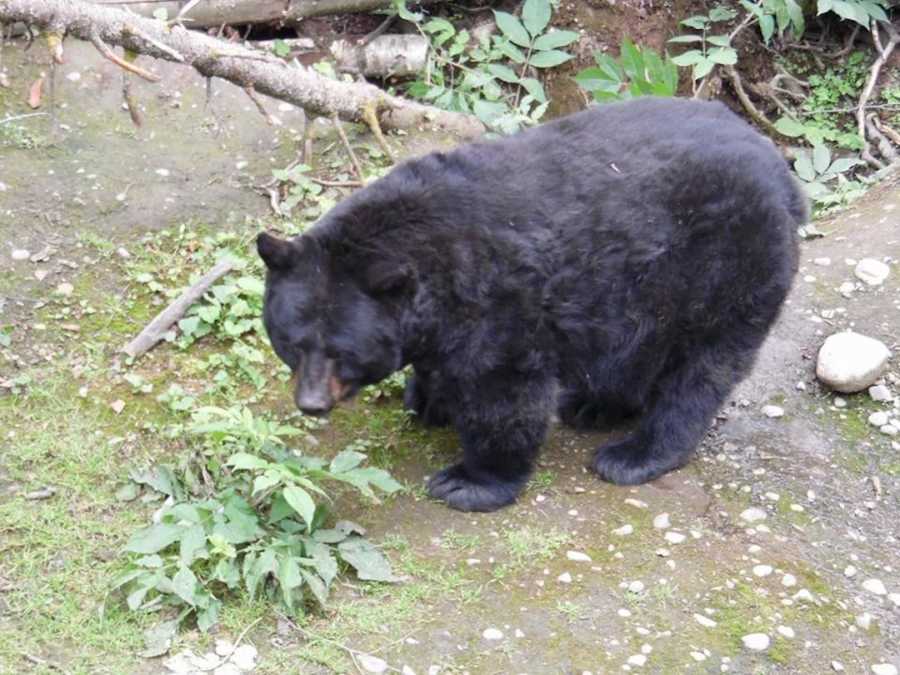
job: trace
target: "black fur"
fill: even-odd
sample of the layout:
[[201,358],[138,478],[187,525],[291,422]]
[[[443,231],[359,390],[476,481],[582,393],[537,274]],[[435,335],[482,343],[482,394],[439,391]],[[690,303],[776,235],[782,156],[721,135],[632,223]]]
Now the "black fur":
[[[774,145],[718,103],[646,98],[627,103],[599,106],[502,140],[473,144],[403,163],[382,179],[344,200],[303,237],[293,241],[294,264],[286,268],[278,255],[268,274],[265,321],[278,355],[303,374],[305,362],[330,360],[339,382],[350,392],[411,363],[416,371],[404,401],[429,424],[452,423],[459,432],[464,458],[429,481],[430,494],[462,510],[492,510],[514,501],[527,479],[555,408],[564,421],[584,428],[610,424],[636,415],[636,428],[628,437],[597,449],[592,468],[604,479],[621,484],[644,483],[687,462],[731,388],[747,373],[789,290],[797,262],[796,228],[807,216],[805,201]],[[280,251],[265,240],[262,252]]]

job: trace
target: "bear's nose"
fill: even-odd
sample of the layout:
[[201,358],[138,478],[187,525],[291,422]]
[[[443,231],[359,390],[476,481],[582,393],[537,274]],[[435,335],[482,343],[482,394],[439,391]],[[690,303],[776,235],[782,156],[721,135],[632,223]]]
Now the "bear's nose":
[[304,387],[299,387],[296,393],[295,403],[299,410],[305,414],[316,416],[323,415],[329,411],[333,405],[333,400],[330,396],[327,390],[314,390]]

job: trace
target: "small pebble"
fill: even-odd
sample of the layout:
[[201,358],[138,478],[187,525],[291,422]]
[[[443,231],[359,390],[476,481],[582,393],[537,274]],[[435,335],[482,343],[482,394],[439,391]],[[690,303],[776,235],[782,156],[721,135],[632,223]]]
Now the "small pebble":
[[884,385],[876,385],[869,387],[868,392],[870,397],[877,402],[887,402],[893,399],[890,389]]
[[767,405],[762,408],[763,413],[766,417],[773,418],[779,418],[784,416],[784,410],[782,407],[774,405]]
[[567,559],[571,561],[580,562],[591,562],[591,557],[584,553],[576,551],[567,551]]
[[253,646],[249,644],[243,644],[238,647],[232,655],[230,660],[242,670],[247,671],[255,669],[258,653],[257,649]]
[[708,628],[712,628],[716,626],[717,622],[699,613],[695,613],[693,616],[696,621],[701,625]]
[[627,663],[634,666],[642,666],[646,664],[647,658],[644,654],[635,654],[628,657]]
[[795,636],[795,631],[791,628],[787,626],[778,626],[776,630],[779,634],[788,639],[793,639]]
[[879,411],[869,415],[868,419],[868,423],[871,425],[879,428],[887,424],[889,420],[887,413]]
[[857,569],[852,565],[847,565],[844,571],[844,575],[848,578],[852,578],[857,573]]
[[871,666],[871,671],[876,675],[898,675],[898,669],[894,665],[887,663],[883,663],[881,664],[875,664]]
[[758,577],[765,577],[770,575],[773,571],[773,567],[769,565],[761,564],[753,567],[753,574]]
[[862,588],[874,594],[879,596],[888,594],[882,580],[872,578],[874,579],[869,579],[863,582]]
[[781,582],[784,587],[792,587],[797,584],[797,580],[795,576],[791,574],[785,574],[783,577]]
[[22,249],[15,249],[11,252],[11,256],[13,260],[20,261],[28,260],[31,254],[28,250]]
[[831,664],[832,669],[837,672],[843,672],[845,669],[842,663],[838,661],[832,661]]
[[868,612],[865,612],[855,617],[855,622],[858,627],[865,631],[868,631],[872,625],[873,615]]
[[813,259],[813,263],[818,266],[831,266],[831,259],[827,257],[821,257]]
[[766,519],[767,515],[765,511],[756,507],[751,507],[741,512],[740,517],[747,522],[752,523]]
[[628,587],[628,591],[635,594],[643,593],[645,586],[640,580],[636,580],[629,583]]
[[73,284],[67,282],[63,282],[58,285],[56,289],[56,293],[63,296],[67,296],[71,295],[74,290]]
[[633,526],[630,524],[626,524],[614,530],[613,529],[612,534],[619,536],[624,536],[632,534],[634,530]]
[[503,637],[503,633],[499,629],[493,628],[488,628],[483,631],[482,635],[485,640],[494,641],[501,640]]
[[854,270],[854,275],[869,286],[877,286],[882,284],[886,280],[890,273],[890,268],[884,263],[873,258],[864,258],[858,262]]
[[742,642],[746,648],[755,651],[763,651],[769,648],[770,643],[770,639],[768,635],[761,633],[752,633],[754,634],[749,634],[742,637]]
[[684,534],[677,532],[671,531],[667,531],[664,536],[666,541],[672,544],[679,544],[685,541],[686,537]]
[[653,527],[657,529],[666,529],[670,527],[670,518],[668,513],[662,513],[653,518]]
[[561,583],[568,584],[572,582],[572,577],[570,573],[564,572],[557,577],[557,580]]

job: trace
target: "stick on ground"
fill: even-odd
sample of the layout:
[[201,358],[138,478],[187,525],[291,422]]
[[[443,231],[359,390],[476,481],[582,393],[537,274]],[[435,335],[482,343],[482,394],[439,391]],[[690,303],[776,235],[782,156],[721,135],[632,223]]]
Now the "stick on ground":
[[203,296],[210,286],[235,267],[234,261],[226,258],[218,263],[196,283],[182,293],[179,297],[160,313],[130,342],[122,349],[124,353],[133,358],[140,356],[158,343],[170,329],[175,322],[182,318],[191,305]]

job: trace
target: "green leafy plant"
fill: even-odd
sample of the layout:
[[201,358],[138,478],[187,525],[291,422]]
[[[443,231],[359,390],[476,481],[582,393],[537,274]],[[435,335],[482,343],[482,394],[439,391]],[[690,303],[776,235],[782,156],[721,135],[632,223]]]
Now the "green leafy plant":
[[[816,144],[810,153],[804,150],[799,151],[794,162],[794,170],[809,196],[820,209],[846,203],[864,188],[861,182],[848,180],[844,175],[854,167],[866,163],[857,158],[841,158],[833,159],[830,150],[823,144]],[[830,186],[835,183],[835,187]]]
[[594,100],[601,103],[648,95],[661,96],[674,96],[677,90],[678,80],[677,65],[667,57],[662,57],[649,47],[640,48],[625,37],[621,43],[619,60],[598,50],[593,55],[597,66],[582,70],[574,78],[583,89],[592,94]]
[[409,12],[401,1],[395,3],[402,18],[414,22],[431,41],[432,51],[428,67],[423,77],[407,88],[409,95],[429,101],[441,108],[475,114],[491,129],[505,133],[512,133],[524,126],[536,124],[543,116],[549,104],[544,88],[533,72],[558,66],[571,59],[572,55],[562,49],[579,39],[579,34],[572,31],[548,30],[553,10],[550,0],[525,0],[520,18],[506,12],[495,11],[495,18],[500,34],[482,38],[476,46],[470,46],[472,38],[467,30],[458,31],[452,23],[442,18],[434,18],[426,22],[422,14]]
[[868,29],[872,20],[889,22],[886,10],[891,6],[887,0],[817,0],[817,14],[821,15],[832,11],[843,19],[853,21]]
[[132,473],[132,482],[165,494],[169,499],[155,515],[153,524],[136,532],[126,545],[127,565],[112,584],[112,590],[124,595],[127,606],[135,612],[165,612],[166,620],[177,625],[192,615],[203,632],[215,624],[224,598],[243,590],[252,597],[264,596],[292,615],[301,614],[311,601],[323,606],[342,565],[353,568],[361,580],[394,581],[389,562],[364,536],[363,528],[344,520],[329,526],[329,496],[323,486],[328,482],[348,485],[374,501],[377,491],[388,495],[401,488],[383,469],[364,466],[366,455],[353,448],[344,449],[329,462],[288,447],[287,440],[306,435],[301,429],[256,416],[246,407],[203,407],[193,412],[189,432],[202,443],[208,496],[195,496],[169,467]]
[[795,37],[801,37],[805,30],[805,21],[802,8],[796,0],[758,0],[754,3],[747,0],[740,0],[741,5],[757,22],[765,44],[769,44],[776,31],[780,37],[788,30],[792,31]]
[[700,35],[696,34],[681,35],[670,39],[670,43],[680,43],[697,44],[698,48],[688,50],[672,58],[672,62],[679,66],[692,68],[692,77],[694,81],[701,80],[709,74],[716,65],[734,65],[737,61],[737,52],[731,45],[731,36],[727,34],[708,34],[715,24],[728,22],[737,16],[737,12],[730,8],[719,6],[704,15],[695,15],[681,21],[680,25],[701,31]]

